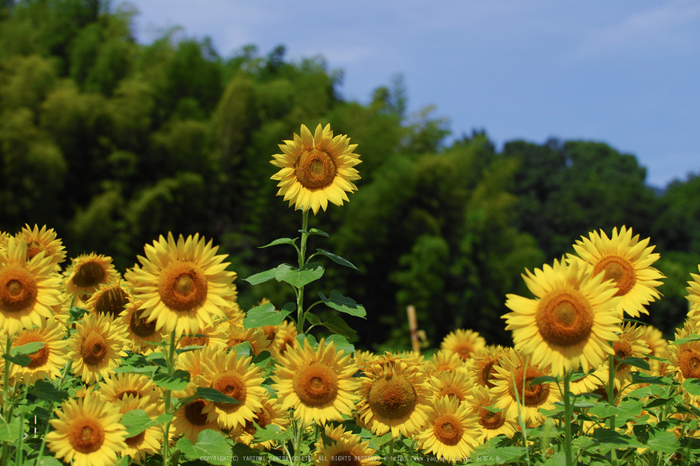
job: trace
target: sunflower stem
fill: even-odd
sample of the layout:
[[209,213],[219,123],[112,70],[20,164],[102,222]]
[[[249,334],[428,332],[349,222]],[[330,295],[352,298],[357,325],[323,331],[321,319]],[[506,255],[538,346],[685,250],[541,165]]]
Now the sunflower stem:
[[[298,258],[299,260],[299,268],[304,267],[306,260],[305,256],[308,238],[309,236],[308,227],[309,213],[309,209],[303,211],[302,218],[301,244]],[[297,333],[299,334],[303,333],[304,321],[305,320],[304,315],[303,303],[304,295],[304,286],[298,287],[297,300],[297,310],[298,314],[297,321]]]
[[394,466],[394,438],[393,435],[389,444],[390,451],[389,456],[389,466]]
[[566,466],[573,466],[572,449],[572,438],[571,427],[573,407],[570,398],[570,381],[572,374],[572,370],[569,370],[564,377],[564,391],[563,395],[564,401],[564,410],[565,446]]
[[[2,415],[4,420],[7,424],[11,423],[9,405],[9,396],[8,392],[9,386],[9,376],[12,364],[10,360],[6,358],[5,363],[4,377],[3,394],[3,410]],[[9,459],[9,452],[10,444],[6,441],[3,442],[1,465],[3,466],[7,466]],[[6,337],[5,354],[9,356],[10,354],[12,342],[9,331]]]
[[[608,359],[609,365],[609,376],[608,385],[606,388],[608,400],[608,403],[614,406],[615,404],[615,396],[614,392],[615,378],[615,358],[614,354],[610,354]],[[616,428],[616,415],[614,414],[608,417],[608,426],[610,430],[614,431]],[[617,458],[615,449],[611,449],[611,466],[617,466]]]
[[[168,375],[171,376],[174,372],[175,347],[176,345],[176,333],[174,329],[171,333],[170,343],[168,351],[167,368]],[[164,426],[164,433],[162,451],[162,462],[163,466],[167,466],[169,462],[169,431],[171,422],[167,421]],[[165,414],[171,414],[171,390],[166,387],[164,398],[165,410]]]

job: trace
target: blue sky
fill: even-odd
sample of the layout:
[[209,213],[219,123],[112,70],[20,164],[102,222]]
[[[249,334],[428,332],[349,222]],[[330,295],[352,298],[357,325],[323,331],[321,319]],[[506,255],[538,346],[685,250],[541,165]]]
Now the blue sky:
[[295,2],[280,0],[129,0],[140,12],[135,21],[137,39],[147,44],[171,27],[182,26],[187,37],[211,37],[218,53],[227,58],[246,44],[255,44],[264,55],[280,44],[287,46],[287,59],[296,60],[322,54],[331,69],[345,70],[341,94],[347,99],[367,103],[375,87],[389,84],[393,76],[401,72],[408,88],[409,111],[415,112],[434,103],[434,117],[448,117],[454,136],[484,128],[499,149],[506,140],[523,139],[541,144],[550,137],[604,141],[622,152],[634,154],[647,170],[647,184],[663,188],[672,179],[685,179],[688,172],[700,173],[700,2],[688,0],[666,1],[633,0],[601,1],[490,0],[486,1],[448,0],[406,0],[354,1],[312,0]]

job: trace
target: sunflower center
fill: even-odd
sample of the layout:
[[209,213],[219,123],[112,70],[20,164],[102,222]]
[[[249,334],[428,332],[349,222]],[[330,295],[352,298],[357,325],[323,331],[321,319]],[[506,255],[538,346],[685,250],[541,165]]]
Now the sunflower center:
[[219,409],[230,410],[239,407],[245,402],[247,392],[245,383],[237,374],[229,373],[225,373],[216,377],[212,384],[212,387],[225,395],[236,399],[241,404],[227,403],[214,403]]
[[700,352],[692,348],[681,350],[679,357],[679,368],[685,378],[700,378]]
[[497,429],[504,425],[505,419],[501,412],[493,412],[488,410],[484,408],[480,408],[478,413],[479,417],[479,424],[486,429],[493,430]]
[[463,430],[460,421],[453,414],[443,414],[433,421],[433,431],[437,439],[443,444],[452,446],[458,444],[462,438],[463,434]]
[[89,288],[94,287],[101,283],[105,276],[105,270],[102,265],[95,261],[88,261],[78,266],[78,270],[74,273],[73,282],[76,286],[83,288]]
[[314,361],[296,373],[293,380],[294,391],[304,405],[313,407],[326,405],[335,401],[338,393],[338,381],[335,371],[322,362]]
[[208,282],[201,268],[192,262],[184,262],[178,261],[170,264],[162,271],[159,279],[158,288],[159,293],[164,304],[171,309],[177,311],[187,311],[191,310],[205,301],[207,296]]
[[143,442],[145,438],[145,431],[144,431],[133,437],[125,438],[125,442],[129,448],[138,448]]
[[612,279],[615,283],[618,290],[615,296],[624,296],[633,288],[636,283],[636,275],[635,270],[630,262],[618,256],[614,255],[603,258],[594,268],[593,275],[596,275],[604,270],[604,280]]
[[271,423],[272,418],[263,407],[263,410],[255,413],[254,421],[246,421],[244,429],[247,433],[251,435],[255,435],[257,431],[256,422],[259,427],[263,429]]
[[[633,352],[632,345],[628,342],[623,340],[614,342],[613,347],[614,353],[621,361],[628,357],[632,356]],[[626,364],[619,363],[617,370],[619,372],[625,371],[629,366]]]
[[200,337],[192,336],[185,336],[180,339],[180,347],[183,348],[189,346],[206,346],[209,342],[209,337],[204,336]]
[[311,190],[316,190],[324,188],[332,184],[337,174],[337,168],[334,159],[327,152],[316,149],[304,151],[295,163],[295,173],[296,177],[302,186]]
[[27,261],[29,261],[34,257],[41,252],[45,250],[44,246],[40,243],[36,241],[31,241],[27,246]]
[[129,325],[132,332],[136,335],[141,338],[146,338],[150,337],[156,333],[156,321],[148,322],[148,318],[140,316],[145,312],[141,309],[139,309],[132,313],[129,321]]
[[438,394],[438,398],[446,397],[457,398],[460,402],[465,400],[465,398],[460,390],[453,386],[447,386],[441,390]]
[[495,376],[491,375],[493,370],[493,368],[497,361],[493,360],[485,364],[483,368],[482,373],[483,380],[485,384],[488,388],[492,388],[496,385],[490,381],[495,380]]
[[92,332],[83,340],[80,349],[80,353],[85,363],[89,365],[97,365],[104,360],[107,355],[107,350],[108,346],[104,337],[98,333]]
[[104,442],[105,438],[104,432],[102,426],[94,419],[83,418],[73,423],[68,433],[69,442],[76,451],[87,454],[99,450]]
[[13,345],[18,347],[27,344],[35,342],[44,342],[46,345],[33,354],[27,355],[31,360],[28,366],[31,369],[35,369],[39,367],[43,367],[47,362],[49,357],[49,349],[47,348],[45,339],[38,335],[33,333],[27,333],[18,337],[14,340]]
[[129,302],[127,293],[120,287],[116,287],[108,290],[101,294],[97,300],[95,307],[96,311],[101,314],[106,314],[116,318],[124,310],[124,306]]
[[138,391],[137,390],[127,389],[128,390],[124,390],[117,392],[116,397],[121,400],[125,397],[129,395],[134,396],[132,397],[138,398],[140,395]]
[[[550,389],[550,385],[546,383],[533,384],[532,381],[536,378],[547,374],[533,367],[529,367],[525,375],[523,367],[519,367],[514,373],[515,383],[517,387],[517,391],[521,404],[530,407],[541,406],[549,397]],[[509,392],[512,398],[516,400],[516,393],[512,381],[509,385]]]
[[414,410],[417,403],[417,395],[413,386],[403,375],[394,374],[385,376],[376,380],[372,385],[368,395],[369,404],[373,411],[383,417],[389,419],[398,419],[411,414]]
[[6,312],[19,312],[33,305],[36,301],[38,290],[37,282],[30,272],[18,265],[6,265],[0,273],[0,309]]
[[353,452],[349,451],[341,451],[330,457],[329,466],[361,466],[362,462]]
[[542,337],[546,342],[565,347],[575,345],[587,339],[591,333],[593,325],[593,313],[590,303],[582,294],[575,290],[557,290],[550,293],[539,301],[536,316],[536,323]]
[[196,400],[185,405],[184,409],[185,417],[189,423],[195,426],[204,426],[207,424],[208,416],[207,414],[202,412],[206,405],[206,401],[201,399],[200,400]]
[[455,350],[456,352],[459,356],[462,361],[463,361],[467,360],[473,351],[473,347],[471,344],[464,342],[466,343],[460,343],[458,347]]

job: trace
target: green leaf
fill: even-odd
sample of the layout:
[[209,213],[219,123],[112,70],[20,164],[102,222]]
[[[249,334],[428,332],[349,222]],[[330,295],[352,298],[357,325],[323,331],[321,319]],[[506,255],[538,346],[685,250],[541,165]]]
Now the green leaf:
[[356,266],[346,259],[342,258],[342,257],[323,249],[317,249],[318,252],[324,255],[329,258],[336,263],[359,271],[359,270]]
[[305,334],[301,334],[297,335],[296,339],[300,344],[305,345],[310,344],[315,351],[318,347],[318,343],[316,339],[313,335]]
[[650,450],[668,454],[674,454],[680,446],[679,440],[673,432],[665,431],[652,431],[646,445]]
[[339,292],[335,290],[332,290],[328,298],[323,293],[319,292],[319,295],[321,299],[327,306],[340,312],[346,313],[358,317],[366,318],[366,310],[362,305],[358,304],[351,298],[344,296]]
[[9,442],[13,444],[17,441],[23,430],[20,417],[14,417],[9,424],[3,421],[5,420],[0,420],[0,442]]
[[621,402],[619,406],[610,405],[606,402],[602,401],[589,409],[589,413],[603,418],[607,418],[614,415],[622,417],[625,421],[630,419],[634,419],[641,415],[643,404],[640,400],[629,399],[629,400]]
[[[599,446],[609,447],[611,449],[628,448],[639,448],[645,446],[628,435],[622,434],[616,431],[605,428],[599,428],[594,431],[592,437],[599,442]],[[608,449],[604,450],[608,452]]]
[[250,343],[248,341],[244,341],[240,343],[236,345],[235,345],[228,350],[228,352],[236,352],[238,357],[244,356],[248,356],[251,354],[252,350]]
[[322,277],[324,273],[324,267],[319,263],[309,263],[300,268],[295,268],[287,264],[281,264],[277,269],[275,277],[278,281],[288,283],[297,288],[300,288]]
[[700,341],[700,335],[694,334],[692,334],[684,338],[680,338],[675,340],[670,343],[673,345],[678,345],[694,341]]
[[143,374],[149,376],[153,376],[158,367],[154,366],[137,367],[131,366],[121,366],[114,369],[113,368],[113,372],[118,373],[126,373]]
[[[311,235],[317,235],[325,237],[329,237],[329,234],[324,231],[314,228],[312,228],[308,230],[308,233]],[[303,230],[299,230],[300,233],[303,233]]]
[[617,357],[616,356],[616,361],[620,361],[625,364],[639,368],[645,371],[650,371],[650,366],[648,362],[643,359],[639,358],[631,357],[627,357],[623,360]]
[[243,280],[252,285],[257,285],[265,282],[275,278],[277,271],[277,267],[263,272],[258,273],[248,277]]
[[630,372],[632,383],[637,384],[643,383],[647,384],[668,385],[672,385],[674,381],[668,377],[654,376],[649,376],[645,374],[637,372]]
[[530,381],[530,385],[535,385],[537,384],[559,382],[559,379],[555,377],[551,376],[539,376]]
[[40,462],[36,464],[36,460],[32,460],[26,464],[28,465],[26,466],[64,466],[64,463],[63,463],[55,458],[50,456],[43,456]]
[[518,462],[525,454],[525,449],[522,447],[506,447],[494,448],[477,448],[475,452],[471,454],[471,458],[475,460],[474,462],[469,461],[469,464],[481,465],[502,464],[508,464]]
[[328,316],[324,321],[319,324],[322,325],[332,332],[346,337],[351,341],[356,340],[357,334],[341,317],[337,316]]
[[321,324],[321,319],[316,315],[309,311],[308,311],[304,314],[305,320],[306,320],[312,324]]
[[691,395],[696,396],[700,395],[700,379],[690,378],[685,380],[682,384],[683,389]]
[[164,373],[157,373],[153,378],[154,382],[158,387],[175,391],[180,391],[186,388],[190,381],[190,376],[189,372],[182,370],[177,370],[171,375]]
[[266,303],[264,304],[250,309],[243,320],[244,328],[247,329],[261,327],[270,325],[275,326],[281,324],[290,313],[288,310],[277,311],[272,303]]
[[29,355],[34,354],[44,347],[45,342],[32,342],[21,346],[11,348],[10,354],[4,354],[3,358],[13,363],[23,367],[28,367],[31,362]]
[[273,440],[278,441],[286,440],[291,438],[291,429],[282,429],[276,425],[272,424],[263,429],[257,429],[257,430],[254,436],[254,442],[257,443],[269,441]]
[[37,380],[33,387],[28,392],[40,399],[59,403],[71,397],[67,391],[57,389],[54,385],[43,380]]
[[155,419],[151,419],[145,411],[140,409],[129,411],[123,415],[120,423],[127,428],[128,439],[139,434],[149,428],[158,425],[163,424],[173,418],[173,414],[163,414]]
[[231,445],[227,441],[226,437],[219,432],[211,429],[207,429],[200,432],[196,443],[192,445],[192,442],[185,438],[181,439],[177,442],[176,447],[185,455],[187,459],[192,461],[199,460],[212,464],[219,465],[227,465],[231,464],[233,457]]
[[354,346],[344,337],[341,335],[335,334],[330,336],[326,340],[326,344],[335,343],[335,346],[338,351],[344,351],[344,355],[352,354],[355,350]]
[[293,246],[298,238],[279,238],[266,245],[258,247],[260,249],[278,245],[287,244],[293,244]]
[[196,396],[199,398],[209,400],[218,403],[225,403],[238,404],[240,403],[237,399],[228,396],[217,390],[213,388],[201,387],[197,387],[196,392]]

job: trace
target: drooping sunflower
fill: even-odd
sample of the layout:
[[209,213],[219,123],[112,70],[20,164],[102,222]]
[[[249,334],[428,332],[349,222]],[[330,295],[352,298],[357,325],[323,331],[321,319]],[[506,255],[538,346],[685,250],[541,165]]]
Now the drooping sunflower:
[[473,413],[477,416],[483,437],[483,440],[489,440],[497,436],[502,434],[509,438],[513,436],[518,429],[518,419],[515,417],[508,417],[506,411],[495,411],[489,408],[494,404],[495,398],[485,386],[475,386],[467,399],[467,403],[471,408]]
[[660,297],[656,288],[662,284],[661,279],[666,278],[663,274],[651,265],[659,259],[660,255],[652,252],[656,246],[648,246],[650,239],[639,241],[639,235],[632,236],[632,230],[623,226],[618,233],[617,227],[613,228],[612,237],[608,238],[604,231],[589,233],[589,238],[584,237],[576,242],[573,246],[579,257],[589,264],[591,275],[603,274],[605,280],[612,279],[615,285],[616,292],[615,296],[621,297],[618,303],[617,308],[620,313],[624,312],[633,317],[638,317],[640,313],[649,314],[645,306]]
[[229,434],[237,443],[243,443],[253,448],[264,450],[269,450],[277,443],[273,440],[258,442],[254,442],[254,436],[256,435],[258,427],[263,429],[270,425],[274,425],[284,429],[287,427],[290,421],[286,411],[282,409],[281,402],[275,398],[271,398],[267,391],[262,401],[262,408],[255,411],[255,418],[251,421],[246,421],[245,426],[240,426]]
[[355,393],[360,382],[352,376],[357,372],[357,367],[351,359],[351,355],[337,350],[334,343],[326,344],[325,339],[321,339],[316,350],[305,339],[303,344],[297,343],[280,357],[275,373],[271,378],[274,382],[273,387],[282,403],[283,409],[294,408],[294,418],[299,419],[307,426],[315,423],[322,425],[333,420],[342,420],[342,414],[350,415],[354,407],[354,402],[358,397]]
[[120,315],[119,319],[128,330],[129,349],[135,352],[141,352],[145,354],[152,352],[156,343],[162,341],[163,337],[162,333],[156,329],[156,321],[148,322],[148,318],[144,317],[143,302],[132,300]]
[[504,348],[499,345],[489,345],[481,350],[477,351],[467,363],[466,370],[476,384],[485,387],[489,389],[493,387],[494,371],[494,366],[497,366],[504,353]]
[[506,330],[512,330],[515,348],[532,357],[531,361],[533,365],[551,364],[553,376],[561,376],[582,366],[584,372],[596,368],[602,364],[607,354],[613,353],[609,343],[618,339],[617,334],[622,315],[616,311],[617,300],[613,299],[616,290],[610,281],[603,281],[603,274],[590,276],[577,260],[568,265],[555,259],[552,267],[546,264],[542,269],[536,269],[534,274],[527,270],[523,278],[528,288],[538,299],[532,299],[512,294],[507,295],[506,305],[512,312],[501,317],[507,320]]
[[[159,453],[162,446],[163,436],[163,430],[161,426],[155,425],[148,428],[136,435],[125,439],[127,448],[121,452],[122,456],[129,456],[132,462],[139,464],[144,464],[148,456]],[[126,394],[117,404],[122,415],[134,410],[143,410],[152,420],[162,413],[148,398],[140,398],[130,394]]]
[[224,262],[226,255],[216,255],[219,246],[213,248],[211,239],[208,243],[197,234],[184,238],[181,234],[176,243],[171,232],[166,240],[162,235],[151,245],[144,245],[146,257],[138,256],[143,268],[133,268],[132,278],[136,283],[132,290],[135,299],[143,300],[143,316],[148,318],[149,323],[155,321],[157,329],[169,333],[175,331],[178,336],[184,333],[194,333],[201,327],[208,325],[213,326],[212,317],[217,315],[225,319],[224,307],[228,305],[226,298],[236,292],[230,286],[236,277],[236,273],[225,270],[230,263]]
[[366,368],[364,372],[365,377],[361,377],[360,401],[357,405],[357,416],[364,425],[376,435],[380,436],[390,432],[395,439],[401,434],[407,437],[413,436],[427,420],[427,411],[431,404],[431,391],[427,376],[415,362],[410,360],[403,360],[390,354],[385,354],[381,359],[377,358],[370,367]]
[[[214,408],[214,403],[204,399],[196,399],[180,406],[174,415],[172,423],[174,437],[181,435],[192,442],[196,442],[200,433],[205,430],[209,430],[220,431],[219,425],[217,421],[217,414]],[[196,386],[190,385],[185,389],[183,397],[193,396],[196,392]]]
[[0,252],[0,328],[13,335],[25,328],[30,329],[34,326],[41,326],[44,320],[52,317],[54,313],[53,306],[60,305],[61,283],[60,276],[53,271],[53,263],[41,253],[27,261],[27,244],[14,238],[9,238],[6,243],[6,247]]
[[92,314],[87,316],[80,322],[76,324],[76,331],[69,339],[69,351],[68,358],[73,361],[72,372],[77,375],[88,384],[97,381],[98,375],[103,378],[107,377],[113,369],[121,365],[121,358],[126,355],[124,349],[128,344],[126,327],[119,321],[106,315]]
[[434,397],[438,399],[445,397],[455,397],[461,402],[465,401],[469,393],[474,387],[473,381],[465,371],[461,370],[455,370],[451,372],[447,371],[440,372],[436,375],[431,376],[430,382]]
[[124,440],[127,435],[126,428],[119,422],[122,415],[118,407],[103,400],[96,394],[87,394],[85,398],[68,400],[63,403],[60,410],[56,410],[57,419],[50,420],[50,424],[55,430],[46,435],[47,445],[56,457],[76,466],[106,466],[116,463],[118,455],[128,447]]
[[326,425],[324,431],[326,437],[330,440],[330,444],[325,444],[322,437],[319,440],[315,445],[316,449],[314,453],[314,466],[334,466],[339,465],[366,466],[377,466],[381,465],[380,457],[376,455],[376,450],[371,448],[368,441],[363,442],[361,437],[345,431],[342,426],[334,427],[330,425]]
[[119,279],[119,274],[112,263],[112,257],[91,253],[89,254],[83,254],[73,259],[71,264],[64,273],[65,278],[64,280],[65,290],[68,295],[72,297],[74,296],[85,300],[95,292],[102,285],[111,283]]
[[37,224],[32,228],[26,223],[25,227],[18,233],[14,236],[17,240],[26,242],[27,246],[27,254],[26,259],[28,261],[39,253],[44,252],[45,257],[50,259],[56,271],[60,269],[60,263],[65,262],[66,252],[61,239],[57,237],[57,233],[53,229],[47,229],[45,224],[40,230]]
[[329,201],[338,206],[350,201],[346,194],[358,190],[352,181],[360,179],[359,173],[354,167],[360,163],[359,156],[353,152],[358,145],[349,143],[350,139],[344,135],[334,136],[329,124],[324,128],[319,124],[313,135],[305,125],[301,125],[300,137],[294,133],[294,139],[284,141],[285,145],[278,145],[283,154],[274,154],[271,163],[282,169],[270,178],[279,182],[277,196],[284,196],[284,201],[289,201],[289,205],[295,204],[295,210],[313,210],[315,215],[321,207],[325,211]]
[[31,386],[38,380],[48,379],[53,380],[62,376],[61,370],[67,362],[67,347],[68,341],[63,339],[66,334],[66,329],[62,324],[50,318],[44,327],[35,328],[30,330],[24,330],[15,336],[12,342],[12,348],[35,342],[43,342],[44,346],[35,353],[28,356],[32,361],[26,367],[16,364],[11,365],[10,376],[21,379],[27,385]]
[[475,352],[480,350],[486,346],[486,341],[478,332],[468,329],[458,329],[446,335],[441,344],[441,349],[446,350],[449,352],[458,354],[462,361],[466,361]]
[[88,309],[92,312],[109,315],[114,318],[118,317],[132,301],[132,297],[128,290],[123,286],[120,279],[111,283],[99,286],[98,290],[90,297],[86,304]]
[[477,418],[471,411],[467,404],[460,404],[458,400],[453,398],[443,398],[435,401],[434,405],[428,410],[428,416],[425,428],[416,435],[420,448],[425,452],[434,454],[438,458],[442,458],[453,463],[465,464],[482,437]]
[[239,356],[234,350],[227,354],[224,349],[212,348],[211,357],[200,361],[201,374],[195,377],[195,381],[198,386],[216,389],[223,394],[236,399],[238,403],[217,402],[214,406],[220,426],[227,429],[234,429],[254,419],[256,411],[262,408],[262,400],[267,390],[262,385],[264,380],[260,373],[260,368],[251,363],[252,357]]

